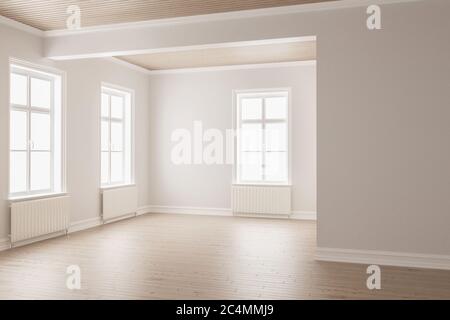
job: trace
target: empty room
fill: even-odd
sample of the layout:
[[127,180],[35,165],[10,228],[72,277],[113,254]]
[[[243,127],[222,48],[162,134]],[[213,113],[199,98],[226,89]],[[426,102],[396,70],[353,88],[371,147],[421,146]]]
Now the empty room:
[[221,0],[37,1],[5,0],[0,2],[0,267],[0,300],[172,300],[172,305],[153,305],[166,315],[206,317],[244,315],[266,317],[279,315],[290,306],[276,305],[282,300],[450,300],[450,90],[450,2],[446,0]]

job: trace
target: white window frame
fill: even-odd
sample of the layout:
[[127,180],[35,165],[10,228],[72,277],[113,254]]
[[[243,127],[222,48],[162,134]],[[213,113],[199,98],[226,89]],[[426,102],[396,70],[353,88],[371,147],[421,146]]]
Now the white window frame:
[[[135,137],[135,121],[134,90],[120,86],[104,82],[102,82],[101,85],[99,110],[100,146],[100,175],[99,180],[101,189],[106,189],[134,185],[135,183],[135,173],[134,175],[135,165],[134,145]],[[112,182],[111,179],[111,154],[116,151],[112,151],[111,136],[111,124],[114,123],[122,123],[123,133],[122,150],[123,180]],[[102,114],[101,96],[104,94],[123,98],[124,104],[123,115],[122,119],[112,117],[111,110],[111,98],[109,98],[109,106],[108,117],[104,117]],[[108,181],[105,183],[102,182],[102,177],[101,158],[103,152],[108,152],[109,161],[108,170]],[[103,151],[101,143],[102,139],[102,134],[101,127],[103,121],[107,121],[109,130],[108,135],[108,151]],[[130,160],[130,166],[129,179],[125,180],[126,174],[126,161],[125,163],[127,144],[129,144]],[[125,111],[127,98],[129,100],[130,106],[130,119],[126,119],[126,113]],[[126,142],[127,122],[130,130],[130,141]]]
[[[9,104],[8,135],[9,140],[8,159],[8,180],[9,200],[15,200],[52,195],[58,195],[66,193],[66,165],[65,161],[66,157],[65,104],[65,84],[66,75],[63,71],[53,68],[39,65],[15,58],[9,58],[8,103]],[[34,152],[50,152],[50,188],[39,190],[31,190],[31,154]],[[50,117],[50,150],[32,150],[31,129],[31,117],[32,113],[48,114]],[[10,159],[12,152],[26,152],[27,165],[26,180],[26,191],[12,193],[10,189],[11,167]],[[27,122],[27,144],[25,150],[20,150],[12,149],[10,136],[11,132],[10,122],[12,111],[26,112]],[[60,124],[61,144],[59,147],[60,153],[60,188],[55,191],[55,134],[54,130],[55,126],[55,106],[56,102],[55,85],[55,79],[59,76],[61,89],[60,98]],[[51,83],[51,96],[50,109],[31,106],[31,78],[47,81]],[[10,91],[11,83],[9,82],[12,74],[18,74],[27,77],[27,105],[19,105],[11,103]]]
[[[291,141],[291,88],[287,87],[288,88],[270,88],[264,89],[234,90],[233,93],[233,127],[236,133],[234,140],[234,149],[233,184],[236,185],[289,186],[291,185],[291,156],[292,152]],[[260,181],[242,181],[240,171],[240,157],[241,151],[239,131],[241,130],[243,123],[261,123],[263,132],[262,137],[262,164],[264,167],[265,159],[265,136],[264,131],[267,123],[286,123],[287,149],[286,154],[287,180],[278,182],[265,180],[263,166],[263,179]],[[280,96],[287,97],[287,120],[271,119],[265,119],[265,98],[274,97],[282,97]],[[263,103],[262,118],[261,120],[242,120],[240,105],[240,100],[243,98],[262,98]]]

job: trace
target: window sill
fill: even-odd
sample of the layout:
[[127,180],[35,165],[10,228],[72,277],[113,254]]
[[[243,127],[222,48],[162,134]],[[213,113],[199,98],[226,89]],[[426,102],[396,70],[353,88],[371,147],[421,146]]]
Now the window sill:
[[63,192],[61,193],[51,193],[47,194],[29,195],[25,196],[9,197],[8,200],[10,203],[21,202],[19,201],[38,200],[43,199],[60,197],[69,195],[68,194],[68,193]]
[[102,191],[102,192],[108,190],[120,189],[123,188],[134,187],[137,185],[133,183],[129,183],[131,184],[124,184],[116,185],[104,186],[99,189]]
[[234,183],[231,185],[236,186],[247,186],[264,187],[290,187],[293,185],[289,183]]

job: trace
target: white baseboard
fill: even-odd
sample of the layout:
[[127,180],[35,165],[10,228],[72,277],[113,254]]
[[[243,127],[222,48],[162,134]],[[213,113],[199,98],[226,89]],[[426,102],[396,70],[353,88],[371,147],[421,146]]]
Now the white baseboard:
[[27,239],[15,242],[12,245],[13,248],[21,247],[24,246],[50,239],[66,235],[66,231],[62,230],[63,231],[58,231],[51,233]]
[[[154,213],[179,214],[203,215],[222,216],[233,216],[232,210],[229,208],[218,208],[196,207],[165,206],[153,205],[142,208],[144,211]],[[249,216],[286,219],[287,218],[295,220],[316,220],[316,212],[300,211],[293,211],[289,217],[285,216],[269,215],[264,215],[238,214],[238,216],[244,216],[249,217]]]
[[92,218],[79,221],[72,223],[71,224],[69,228],[69,233],[72,233],[92,228],[96,227],[102,224],[102,220],[101,217],[94,217],[96,218]]
[[145,215],[143,214],[151,213],[152,211],[152,207],[150,206],[145,206],[138,208],[138,209],[136,213],[136,216]]
[[2,251],[10,249],[10,239],[8,238],[2,238],[4,239],[0,239],[0,251]]
[[373,265],[372,264],[378,265],[404,267],[433,269],[450,270],[450,255],[437,255],[397,252],[384,251],[366,250],[356,250],[348,249],[328,248],[318,247],[316,250],[315,259],[319,261],[338,262]]
[[[103,224],[103,221],[101,217],[94,217],[96,218],[92,218],[72,223],[69,229],[69,233],[77,232],[80,231],[96,227]],[[118,221],[132,217],[137,216],[143,215],[151,212],[151,207],[149,206],[143,206],[145,207],[140,207],[136,212],[136,214],[130,214],[111,219],[105,222],[109,223]]]
[[111,218],[107,220],[103,220],[103,224],[107,224],[116,222],[132,218],[136,217],[138,215],[135,213],[128,213],[130,214],[125,214],[117,217]]
[[188,207],[166,206],[149,206],[151,214],[152,213],[180,214],[201,215],[227,216],[232,216],[231,209],[223,208],[216,208],[194,207]]
[[291,216],[290,214],[290,219],[299,220],[306,220],[315,221],[317,220],[317,216],[316,212],[308,211],[292,211]]

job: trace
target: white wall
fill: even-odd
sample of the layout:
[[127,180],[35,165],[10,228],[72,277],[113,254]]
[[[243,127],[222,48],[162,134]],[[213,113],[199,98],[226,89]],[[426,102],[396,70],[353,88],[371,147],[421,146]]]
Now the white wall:
[[1,199],[0,214],[0,239],[6,238],[10,231],[10,217],[8,197],[8,188],[9,108],[8,96],[9,84],[9,57],[14,57],[38,64],[52,66],[67,72],[67,190],[72,197],[71,222],[100,217],[100,198],[99,187],[100,167],[98,150],[100,141],[98,111],[100,103],[100,89],[102,80],[136,90],[136,180],[139,190],[139,205],[144,206],[148,204],[148,190],[147,186],[148,168],[148,97],[148,76],[129,69],[109,61],[100,59],[90,60],[84,60],[56,63],[42,58],[43,50],[43,42],[40,38],[0,24],[0,178],[0,195]]
[[150,204],[166,206],[221,208],[230,209],[231,202],[232,165],[208,164],[176,165],[171,162],[171,148],[177,143],[171,142],[171,135],[174,130],[184,128],[193,132],[193,121],[202,121],[204,130],[217,127],[225,136],[225,129],[232,129],[232,90],[292,87],[292,159],[293,211],[316,211],[316,66],[296,66],[271,68],[199,72],[189,73],[152,75],[150,85],[150,142],[152,153],[150,160]]

